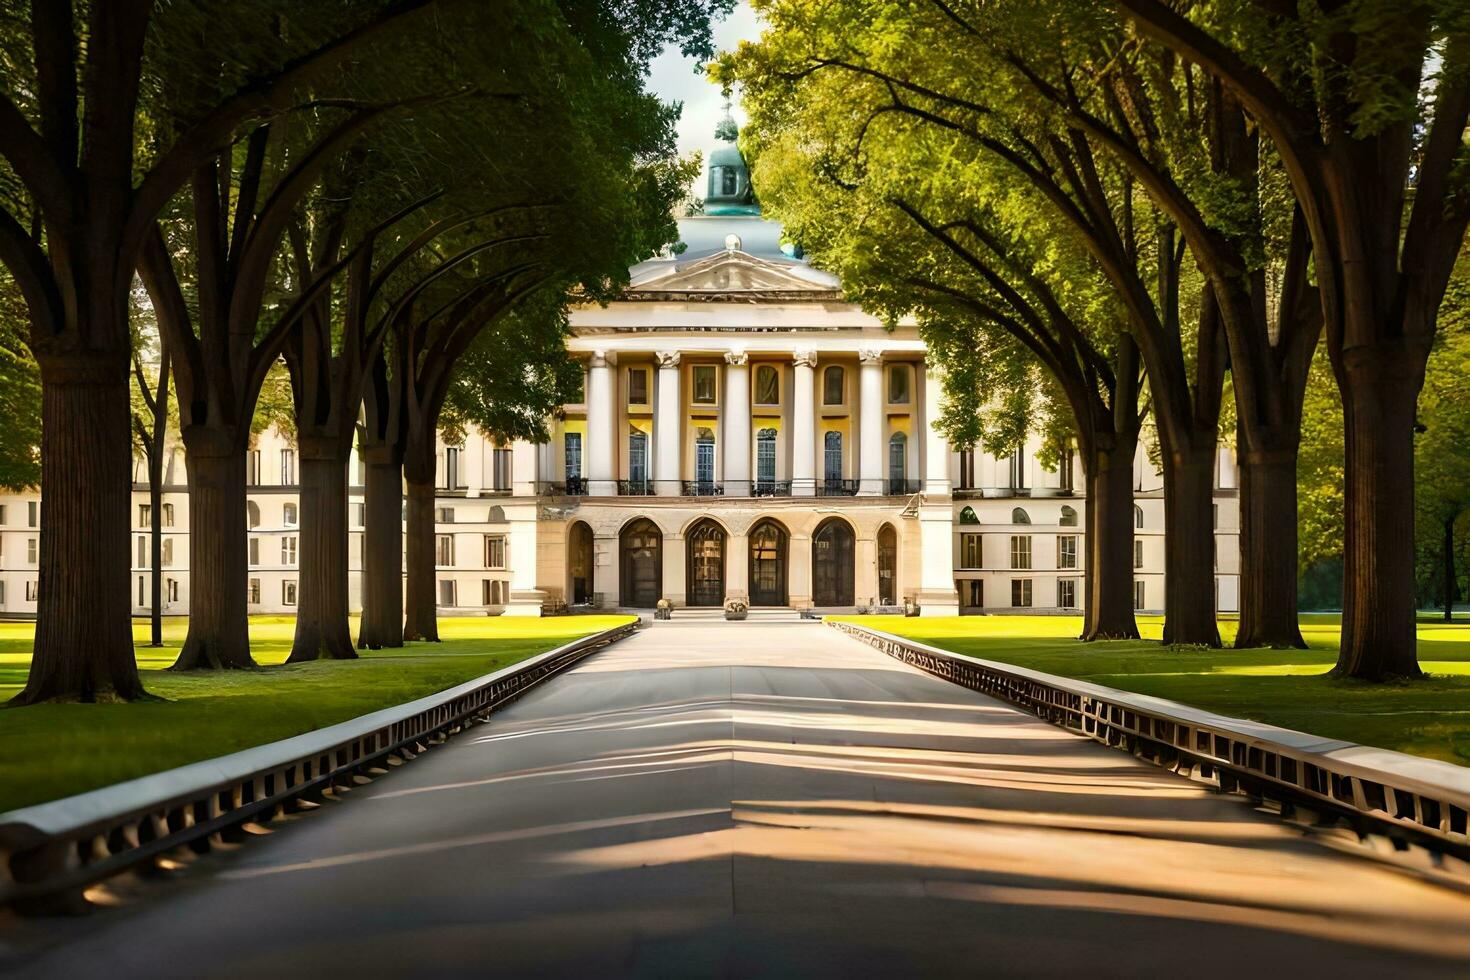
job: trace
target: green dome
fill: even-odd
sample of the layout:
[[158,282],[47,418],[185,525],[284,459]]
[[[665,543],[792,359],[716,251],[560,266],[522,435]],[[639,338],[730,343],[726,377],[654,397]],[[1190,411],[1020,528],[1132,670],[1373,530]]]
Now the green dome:
[[739,151],[734,145],[725,145],[714,150],[709,156],[709,180],[704,212],[711,215],[758,214],[751,182],[749,169]]

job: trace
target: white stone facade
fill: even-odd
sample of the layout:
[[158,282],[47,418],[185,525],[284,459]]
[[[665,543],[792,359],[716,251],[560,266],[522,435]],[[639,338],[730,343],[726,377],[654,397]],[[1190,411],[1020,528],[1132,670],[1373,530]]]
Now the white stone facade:
[[[690,252],[638,265],[622,301],[573,311],[570,350],[586,367],[583,399],[553,422],[548,444],[498,446],[472,432],[463,445],[438,447],[438,597],[443,614],[539,614],[545,606],[649,607],[661,596],[677,605],[721,605],[730,598],[758,605],[837,608],[917,604],[925,613],[1078,611],[1082,600],[1084,483],[1078,460],[1049,472],[1037,462],[1038,440],[1011,459],[955,453],[929,424],[939,410],[940,389],[912,323],[890,329],[841,297],[836,280],[779,251],[779,230],[758,218],[685,219],[681,227]],[[250,451],[250,612],[290,613],[297,589],[295,453],[288,439],[267,431]],[[181,449],[166,465],[162,515],[151,514],[142,463],[135,473],[133,601],[140,616],[152,608],[148,523],[162,521],[165,613],[188,613],[188,504]],[[0,495],[0,616],[33,616],[39,508],[35,494]],[[1162,608],[1164,579],[1162,480],[1141,449],[1135,462],[1137,523],[1135,589],[1140,610]],[[1216,483],[1217,609],[1237,610],[1239,556],[1235,466],[1230,449],[1221,449]],[[355,454],[349,472],[352,602],[361,603],[362,472]]]

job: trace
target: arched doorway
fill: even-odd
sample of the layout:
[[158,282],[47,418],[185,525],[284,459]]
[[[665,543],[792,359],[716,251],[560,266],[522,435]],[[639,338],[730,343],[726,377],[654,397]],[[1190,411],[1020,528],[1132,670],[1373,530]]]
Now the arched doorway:
[[788,606],[787,572],[788,535],[784,527],[769,517],[755,523],[748,536],[749,548],[749,575],[750,605],[755,606]]
[[835,517],[822,521],[812,538],[813,601],[817,607],[831,607],[850,606],[854,604],[854,533],[845,521]]
[[896,531],[891,524],[885,523],[877,533],[878,604],[888,606],[897,605],[897,538]]
[[592,602],[594,553],[593,533],[589,525],[584,522],[578,521],[571,526],[568,538],[568,565],[569,585],[568,598],[570,603],[576,605],[587,604]]
[[704,518],[694,525],[686,535],[686,568],[688,591],[687,601],[689,606],[718,607],[723,606],[725,595],[725,557],[726,535],[722,527],[712,519]]
[[640,517],[626,525],[620,536],[621,575],[621,605],[633,608],[653,608],[661,596],[662,546],[662,533],[652,521]]

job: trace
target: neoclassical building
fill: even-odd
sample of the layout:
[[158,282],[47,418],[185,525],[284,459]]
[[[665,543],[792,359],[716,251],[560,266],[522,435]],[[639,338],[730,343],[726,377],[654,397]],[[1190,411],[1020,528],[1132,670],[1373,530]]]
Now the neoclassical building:
[[[583,394],[554,421],[548,443],[499,446],[472,432],[463,444],[438,447],[438,597],[444,614],[537,614],[569,608],[650,608],[662,597],[679,607],[719,607],[736,598],[758,607],[838,609],[916,605],[926,614],[1078,611],[1082,599],[1084,482],[1075,459],[1049,471],[1038,463],[1039,439],[1008,458],[954,451],[930,424],[939,414],[941,386],[913,324],[891,329],[844,298],[837,279],[809,265],[752,203],[747,170],[732,146],[712,154],[705,214],[680,221],[684,250],[632,268],[630,286],[616,302],[573,310],[570,350],[585,366]],[[250,610],[290,613],[297,594],[296,454],[288,439],[267,431],[250,452]],[[188,610],[188,498],[180,449],[166,466],[162,514],[150,513],[146,483],[135,483],[135,604],[140,615],[151,607],[149,527],[162,523],[165,611],[182,615]],[[0,495],[0,615],[34,615],[38,502],[33,494]],[[1135,462],[1135,606],[1147,612],[1163,607],[1164,583],[1162,479],[1141,449]],[[1235,466],[1230,449],[1221,449],[1216,481],[1217,609],[1237,609],[1239,556]],[[354,603],[361,566],[361,468],[354,456],[351,472]]]

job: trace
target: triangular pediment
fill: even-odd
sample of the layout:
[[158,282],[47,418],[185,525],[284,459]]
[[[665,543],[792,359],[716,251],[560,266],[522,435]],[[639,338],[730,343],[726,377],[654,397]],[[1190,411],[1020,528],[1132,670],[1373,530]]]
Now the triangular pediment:
[[649,294],[705,294],[835,293],[839,287],[836,279],[799,262],[780,262],[759,258],[737,250],[724,250],[687,261],[670,260],[648,264],[635,275],[628,291],[630,295]]

